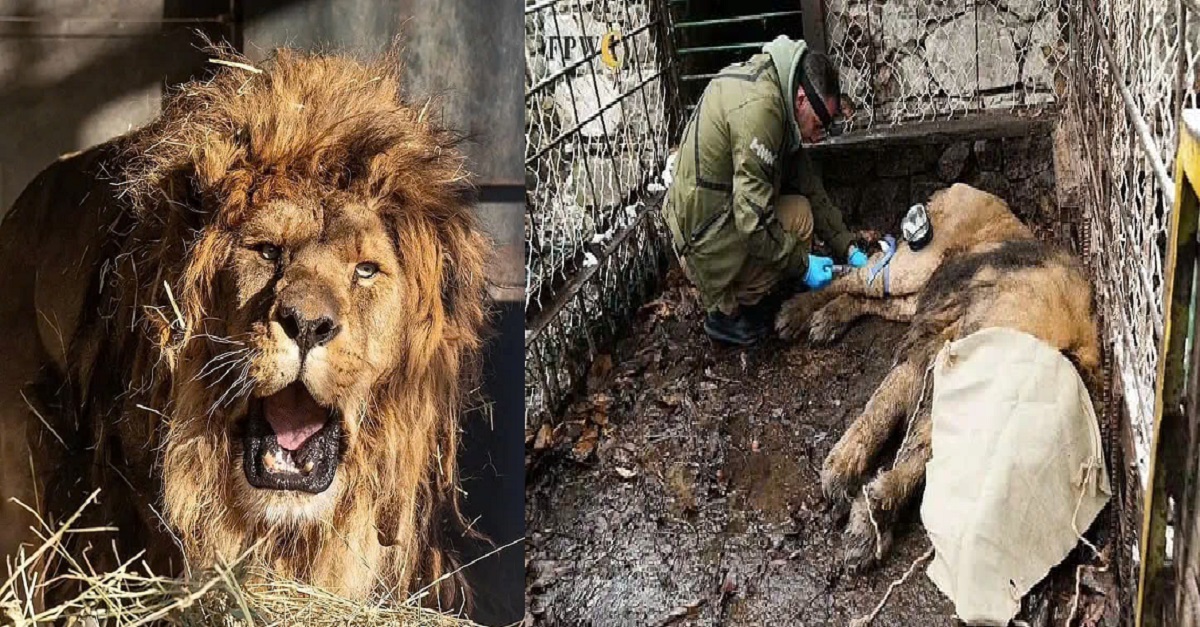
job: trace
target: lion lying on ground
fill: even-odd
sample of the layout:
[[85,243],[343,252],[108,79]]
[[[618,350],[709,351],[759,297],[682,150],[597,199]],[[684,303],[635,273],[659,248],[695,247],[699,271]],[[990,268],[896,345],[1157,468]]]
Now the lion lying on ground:
[[463,378],[473,372],[485,315],[484,263],[491,248],[473,218],[470,187],[455,135],[437,125],[428,108],[401,100],[394,58],[367,66],[343,58],[282,52],[260,70],[224,66],[210,82],[188,84],[173,95],[161,117],[144,128],[58,161],[38,176],[21,195],[0,228],[0,556],[12,559],[21,543],[36,545],[33,516],[10,500],[19,498],[55,528],[100,489],[76,527],[118,526],[109,536],[68,535],[66,548],[101,572],[140,552],[157,575],[177,575],[237,559],[243,553],[267,571],[355,598],[404,598],[432,585],[431,603],[457,607],[454,561],[444,542],[460,526],[455,459]]
[[[1095,382],[1101,354],[1090,285],[1078,261],[1067,252],[1039,242],[998,197],[959,183],[934,195],[927,207],[933,227],[933,241],[916,253],[903,242],[891,261],[886,292],[882,275],[868,284],[869,269],[882,258],[877,253],[866,267],[836,280],[822,291],[802,294],[785,303],[776,323],[783,338],[795,338],[806,332],[813,342],[833,342],[858,317],[870,314],[911,324],[896,350],[894,366],[863,409],[825,459],[821,473],[822,488],[838,520],[849,512],[844,561],[853,570],[869,566],[888,551],[897,514],[923,482],[926,463],[930,457],[931,417],[926,371],[943,344],[987,327],[1005,327],[1031,334],[1059,349],[1071,360],[1087,383]],[[898,427],[907,434],[892,468],[868,477],[873,461]]]

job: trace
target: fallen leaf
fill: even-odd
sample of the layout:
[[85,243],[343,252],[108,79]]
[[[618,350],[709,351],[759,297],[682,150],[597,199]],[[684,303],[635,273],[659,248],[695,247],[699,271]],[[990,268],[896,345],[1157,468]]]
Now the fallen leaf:
[[660,402],[669,407],[677,407],[682,401],[682,395],[672,393],[664,395],[660,398]]
[[576,460],[582,462],[589,458],[596,448],[599,438],[599,433],[595,426],[588,425],[584,429],[581,435],[572,448],[572,453]]
[[702,597],[675,607],[668,615],[661,624],[665,626],[690,615],[706,601]]
[[543,450],[550,447],[553,441],[553,428],[547,423],[543,423],[538,430],[534,443],[534,450]]
[[732,572],[729,572],[724,579],[720,591],[722,596],[728,595],[736,593],[738,587],[736,581]]
[[605,354],[599,356],[592,362],[588,377],[588,388],[591,390],[597,390],[602,388],[613,368],[613,362],[610,355]]
[[624,479],[632,479],[638,475],[638,471],[635,469],[626,468],[622,467],[616,467],[615,471],[617,475]]
[[592,411],[590,415],[591,421],[598,425],[603,426],[608,424],[608,410],[611,404],[611,396],[601,393],[592,396]]

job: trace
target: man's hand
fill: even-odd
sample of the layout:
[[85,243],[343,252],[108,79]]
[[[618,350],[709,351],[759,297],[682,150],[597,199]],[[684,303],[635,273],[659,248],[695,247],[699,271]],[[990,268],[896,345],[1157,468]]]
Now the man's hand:
[[868,256],[855,245],[851,245],[848,250],[847,259],[849,265],[855,268],[860,268],[866,266],[868,262]]
[[832,258],[813,255],[808,255],[808,265],[804,280],[805,285],[814,290],[818,290],[826,286],[832,281],[833,275],[833,262]]
[[861,230],[856,232],[854,241],[856,246],[861,250],[865,251],[882,239],[882,235],[879,231],[867,229],[868,230]]

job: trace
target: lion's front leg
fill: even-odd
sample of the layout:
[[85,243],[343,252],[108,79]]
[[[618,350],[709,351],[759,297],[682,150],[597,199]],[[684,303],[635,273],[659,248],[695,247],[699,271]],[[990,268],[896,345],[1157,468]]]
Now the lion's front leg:
[[[26,556],[33,553],[42,542],[32,530],[43,528],[38,518],[48,519],[46,479],[56,471],[66,447],[39,419],[37,412],[47,415],[46,409],[35,405],[37,399],[25,383],[36,377],[37,365],[21,357],[22,353],[8,351],[17,342],[17,338],[0,339],[0,354],[8,355],[0,366],[0,578],[8,579],[7,564],[18,565],[22,547]],[[32,349],[23,355],[37,354]]]
[[810,320],[813,314],[839,295],[827,290],[813,292],[802,292],[792,297],[783,304],[776,318],[776,330],[781,338],[787,340],[797,339],[808,332]]
[[865,267],[855,269],[831,282],[823,291],[833,295],[842,294],[879,298],[905,296],[919,293],[940,265],[946,252],[943,247],[931,246],[916,252],[912,251],[906,242],[901,242],[886,266],[881,266],[886,256],[883,252],[873,253]]
[[918,298],[916,294],[902,297],[879,299],[844,294],[837,297],[813,314],[809,324],[809,339],[815,343],[826,343],[834,341],[844,333],[854,321],[863,316],[874,315],[892,321],[909,322],[916,313]]
[[888,439],[902,417],[907,415],[915,405],[921,390],[923,369],[919,363],[907,359],[893,368],[874,393],[863,410],[837,442],[824,461],[820,476],[823,493],[836,513],[846,506],[868,470],[870,463]]

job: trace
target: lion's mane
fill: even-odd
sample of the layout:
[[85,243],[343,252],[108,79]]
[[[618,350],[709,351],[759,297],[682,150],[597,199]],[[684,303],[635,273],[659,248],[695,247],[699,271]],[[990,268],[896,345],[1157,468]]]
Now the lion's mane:
[[[241,556],[258,540],[267,538],[249,557],[283,576],[332,583],[344,592],[402,597],[429,585],[444,607],[461,588],[446,541],[451,529],[461,529],[456,462],[460,409],[476,366],[486,312],[483,268],[490,250],[471,212],[472,189],[457,135],[442,127],[430,102],[409,104],[402,93],[395,54],[369,65],[340,57],[281,51],[258,68],[224,50],[224,65],[211,79],[178,88],[156,121],[114,142],[106,168],[117,182],[115,195],[125,208],[112,228],[111,254],[99,281],[107,333],[74,352],[89,359],[87,397],[126,417],[103,428],[120,433],[123,463],[133,468],[133,484],[157,491],[173,543],[195,562],[208,564]],[[236,245],[235,232],[261,197],[318,188],[344,191],[377,200],[394,232],[403,265],[413,269],[406,293],[415,294],[413,324],[395,331],[405,356],[372,392],[358,445],[350,448],[338,469],[348,497],[338,504],[334,524],[306,530],[271,527],[236,514],[230,487],[232,436],[205,414],[214,394],[196,374],[220,347],[210,339],[222,334],[221,319],[230,299],[218,279]]]

